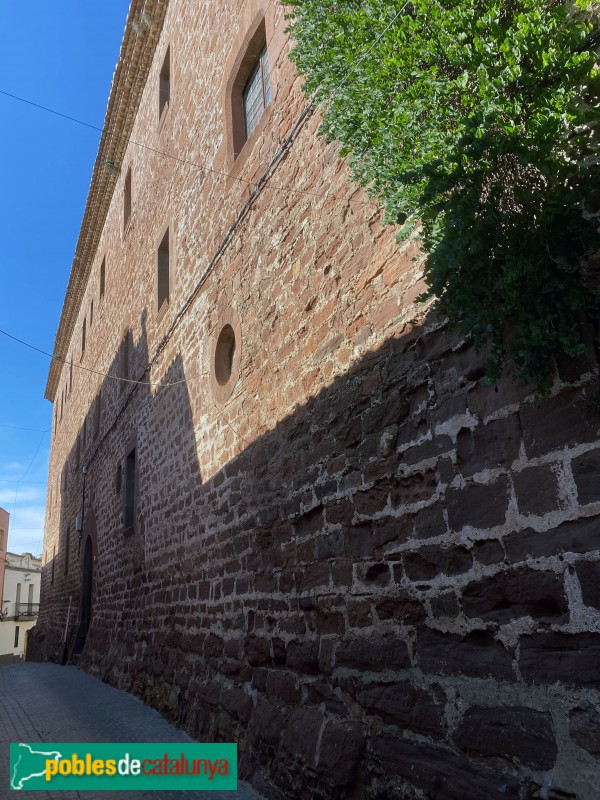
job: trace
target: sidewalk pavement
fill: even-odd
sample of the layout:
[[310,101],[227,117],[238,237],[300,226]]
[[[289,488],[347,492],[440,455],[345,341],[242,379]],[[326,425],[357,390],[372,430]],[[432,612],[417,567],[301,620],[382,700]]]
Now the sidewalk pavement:
[[251,800],[263,800],[249,785],[239,782],[237,791],[109,791],[95,792],[25,791],[17,792],[9,791],[9,743],[14,742],[174,742],[188,743],[194,741],[132,695],[113,688],[74,667],[52,664],[21,663],[0,666],[0,799],[21,798],[25,800],[136,800]]

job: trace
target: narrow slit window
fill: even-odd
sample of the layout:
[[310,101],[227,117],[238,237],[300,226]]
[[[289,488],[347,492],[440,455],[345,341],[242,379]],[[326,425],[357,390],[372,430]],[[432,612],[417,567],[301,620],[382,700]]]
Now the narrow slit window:
[[94,311],[94,302],[92,298],[90,305],[90,329],[91,329],[93,325]]
[[169,238],[169,229],[167,228],[158,250],[157,257],[157,306],[159,314],[164,306],[168,305],[170,294],[170,261]]
[[67,527],[65,537],[65,555],[64,570],[64,574],[67,575],[69,571],[69,566],[70,544],[70,527]]
[[250,138],[265,110],[270,102],[270,83],[268,55],[265,47],[261,53],[243,91],[243,102],[246,139]]
[[85,352],[86,346],[86,329],[87,325],[86,318],[84,317],[82,326],[81,345],[81,358],[83,358]]
[[105,293],[106,275],[106,258],[103,258],[100,269],[100,297],[103,298]]
[[125,467],[125,493],[124,524],[126,530],[133,529],[135,524],[136,496],[136,450],[134,449],[127,455]]
[[169,105],[171,92],[171,69],[170,46],[167,49],[160,73],[159,82],[159,120],[161,119],[163,114]]
[[124,218],[124,227],[125,229],[131,217],[132,201],[132,181],[131,168],[129,168],[125,179],[123,200]]

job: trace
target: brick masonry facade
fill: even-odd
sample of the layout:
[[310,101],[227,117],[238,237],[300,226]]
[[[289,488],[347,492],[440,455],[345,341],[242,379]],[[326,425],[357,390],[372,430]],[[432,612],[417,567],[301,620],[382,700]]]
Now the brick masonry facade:
[[[86,281],[78,289],[67,362],[48,384],[54,410],[40,621],[30,640],[30,656],[59,661],[81,650],[80,664],[92,674],[140,696],[200,740],[238,741],[241,774],[271,798],[428,798],[440,800],[503,798],[594,799],[600,779],[600,459],[597,362],[591,329],[589,352],[576,364],[559,364],[552,396],[540,401],[506,379],[487,389],[483,380],[485,358],[414,301],[422,288],[414,243],[399,248],[376,208],[350,181],[336,146],[317,138],[318,114],[310,113],[233,232],[230,227],[307,102],[290,61],[283,8],[268,0],[220,0],[201,4],[170,0],[139,105]],[[235,158],[230,101],[233,83],[263,21],[271,73],[271,102],[255,132]],[[157,310],[156,251],[169,225],[171,285],[168,309]],[[225,384],[213,373],[219,333],[227,323],[237,334],[232,378]],[[146,36],[159,17],[135,0],[127,26],[130,36]],[[167,111],[158,119],[159,74],[168,45],[171,53],[171,95]],[[126,528],[127,456],[135,449],[135,525]],[[131,167],[132,218],[123,226],[123,187]],[[121,383],[126,339],[130,377],[145,383]],[[84,531],[79,537],[75,517],[84,512]]]

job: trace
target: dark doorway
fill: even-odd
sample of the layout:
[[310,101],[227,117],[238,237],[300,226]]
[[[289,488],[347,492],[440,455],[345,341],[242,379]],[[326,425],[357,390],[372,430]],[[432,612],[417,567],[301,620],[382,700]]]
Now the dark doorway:
[[73,648],[72,657],[78,657],[82,652],[90,625],[92,614],[93,567],[93,556],[92,537],[88,536],[85,543],[83,557],[81,601],[80,608],[80,622]]

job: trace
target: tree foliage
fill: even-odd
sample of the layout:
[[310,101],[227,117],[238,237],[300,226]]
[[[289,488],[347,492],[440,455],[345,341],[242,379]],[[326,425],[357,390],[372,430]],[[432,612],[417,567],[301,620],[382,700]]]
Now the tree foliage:
[[593,270],[591,255],[600,248],[597,209],[600,186],[598,116],[600,73],[598,66],[598,4],[585,0],[306,0],[288,0],[294,44],[292,57],[305,80],[305,91],[322,103],[324,134],[340,141],[356,176],[384,205],[388,222],[400,224],[403,237],[417,225],[425,260],[425,276],[434,305],[479,346],[489,337],[493,349],[487,377],[493,381],[506,362],[524,381],[534,380],[542,391],[550,387],[552,358],[561,352],[577,356],[582,350],[578,322],[598,305],[600,280]]

